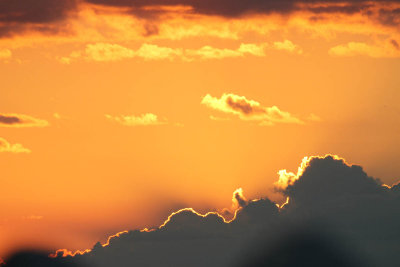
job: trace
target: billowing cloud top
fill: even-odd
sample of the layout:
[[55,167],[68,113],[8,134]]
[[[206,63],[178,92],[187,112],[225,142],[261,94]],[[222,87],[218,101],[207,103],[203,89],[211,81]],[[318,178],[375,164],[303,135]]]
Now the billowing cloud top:
[[[66,266],[158,266],[245,266],[294,266],[278,263],[283,256],[286,262],[299,264],[307,262],[312,258],[316,265],[310,266],[398,266],[400,233],[398,226],[400,222],[400,201],[399,186],[388,187],[365,173],[360,166],[350,165],[337,156],[328,155],[324,157],[310,157],[304,159],[294,180],[281,190],[289,199],[285,205],[280,206],[266,198],[246,201],[240,188],[234,192],[233,199],[236,208],[232,220],[227,220],[217,212],[201,214],[190,208],[180,210],[171,214],[161,226],[156,228],[122,232],[110,237],[104,245],[98,243],[91,249],[73,253],[66,250],[59,250],[49,258],[36,258],[29,255],[33,267],[36,261],[45,266],[61,266],[55,264],[66,264]],[[8,260],[10,266],[16,266],[29,256],[22,254]]]

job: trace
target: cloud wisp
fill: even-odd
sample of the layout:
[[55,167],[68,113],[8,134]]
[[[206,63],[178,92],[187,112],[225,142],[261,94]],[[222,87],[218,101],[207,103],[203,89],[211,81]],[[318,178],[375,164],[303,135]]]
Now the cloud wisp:
[[241,120],[258,122],[262,126],[270,126],[274,125],[278,123],[286,123],[305,124],[302,120],[296,117],[288,112],[280,110],[277,106],[266,107],[261,105],[259,102],[252,100],[248,99],[244,96],[241,96],[229,93],[224,93],[220,98],[214,97],[209,94],[203,97],[201,103],[209,108],[228,114],[232,114],[236,116]]
[[145,114],[137,115],[128,115],[130,116],[124,115],[118,116],[106,115],[104,116],[108,119],[116,122],[123,125],[128,126],[148,126],[161,125],[165,125],[169,122],[165,119],[160,119],[156,114],[150,113],[143,113]]
[[8,152],[17,154],[22,153],[31,153],[31,150],[18,143],[13,144],[9,143],[6,139],[2,138],[0,138],[0,153],[3,152]]
[[49,125],[48,121],[42,119],[34,118],[34,117],[22,114],[0,114],[0,127],[14,127],[18,128],[27,127],[45,127]]

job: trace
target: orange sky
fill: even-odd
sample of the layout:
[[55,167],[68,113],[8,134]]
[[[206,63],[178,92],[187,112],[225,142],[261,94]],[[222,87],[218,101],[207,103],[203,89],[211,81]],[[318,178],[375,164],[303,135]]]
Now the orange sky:
[[[316,14],[301,8],[287,13],[272,12],[229,15],[195,11],[190,6],[145,7],[140,14],[126,12],[126,7],[101,6],[79,2],[76,10],[61,20],[19,23],[1,20],[0,27],[10,27],[11,34],[0,35],[0,167],[1,171],[0,218],[0,257],[19,247],[85,249],[119,231],[158,225],[174,210],[190,206],[202,212],[231,207],[232,192],[241,186],[249,199],[267,195],[277,201],[283,201],[272,189],[279,169],[297,170],[303,156],[336,154],[363,167],[367,173],[390,185],[399,179],[400,113],[399,101],[400,37],[397,16],[391,25],[378,20],[378,3],[369,8],[376,16],[360,12],[349,13],[339,12]],[[384,8],[390,11],[400,7],[393,1]],[[22,30],[13,29],[10,25],[19,25]],[[145,13],[157,8],[158,14]],[[2,13],[8,10],[0,5]]]

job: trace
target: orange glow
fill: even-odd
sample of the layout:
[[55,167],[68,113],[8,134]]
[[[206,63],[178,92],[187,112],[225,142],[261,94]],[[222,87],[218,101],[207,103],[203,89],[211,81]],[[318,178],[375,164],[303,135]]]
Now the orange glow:
[[225,223],[231,222],[243,203],[267,197],[283,208],[290,202],[281,192],[300,178],[312,158],[303,155],[325,155],[328,151],[362,165],[368,175],[379,178],[386,185],[394,184],[400,168],[396,161],[400,156],[399,122],[400,76],[400,30],[397,16],[391,16],[400,5],[374,1],[368,2],[362,12],[339,12],[344,3],[333,4],[322,2],[299,5],[289,13],[246,13],[240,16],[201,12],[195,6],[169,5],[128,7],[87,4],[82,1],[78,1],[78,6],[64,17],[48,23],[10,23],[10,32],[2,35],[6,22],[2,20],[0,38],[0,167],[1,171],[0,218],[0,257],[4,258],[10,253],[22,248],[35,248],[71,256],[85,253],[99,240],[106,245],[111,239],[102,239],[123,229],[140,229],[144,233],[165,227],[173,215],[185,211],[204,217],[213,214],[223,218]]

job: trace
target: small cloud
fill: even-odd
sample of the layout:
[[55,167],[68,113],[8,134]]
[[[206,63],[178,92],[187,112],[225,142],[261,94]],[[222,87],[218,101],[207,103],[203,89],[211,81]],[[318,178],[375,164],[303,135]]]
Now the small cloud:
[[303,121],[287,112],[280,110],[277,106],[267,107],[262,106],[259,102],[252,100],[246,98],[246,97],[233,94],[224,93],[220,98],[214,97],[209,94],[202,98],[201,104],[205,105],[210,108],[226,113],[231,114],[238,116],[241,120],[254,121],[258,121],[262,127],[266,125],[270,126],[276,123],[292,123],[303,124]]
[[88,44],[86,47],[85,52],[86,58],[90,60],[104,62],[113,61],[117,61],[128,58],[133,58],[135,55],[134,51],[132,50],[117,44],[101,43],[98,43],[94,44]]
[[0,49],[0,60],[6,60],[11,58],[12,56],[12,52],[8,49]]
[[135,53],[136,56],[142,58],[146,60],[162,60],[167,59],[171,60],[175,58],[183,55],[182,49],[176,48],[177,49],[166,47],[162,47],[152,44],[143,44]]
[[0,152],[8,152],[17,154],[20,153],[31,153],[31,150],[30,150],[26,148],[22,145],[18,143],[14,144],[10,144],[8,141],[3,138],[0,138]]
[[224,48],[225,49],[216,48],[209,46],[204,46],[199,49],[188,49],[185,51],[188,57],[199,57],[202,59],[220,59],[225,58],[242,57],[243,53],[237,50],[228,49]]
[[344,45],[340,45],[330,48],[329,53],[332,56],[344,57],[359,56],[368,56],[374,58],[400,58],[400,50],[398,49],[398,45],[395,40],[391,40],[390,42],[371,45],[366,43],[360,42],[350,42]]
[[49,123],[45,120],[35,118],[31,116],[20,114],[0,114],[0,127],[18,127],[16,128],[23,127],[45,127],[49,125]]
[[61,115],[59,113],[55,113],[54,112],[53,117],[57,119],[61,119]]
[[282,42],[274,42],[273,47],[273,48],[279,50],[284,50],[293,53],[302,54],[303,52],[301,48],[297,45],[293,44],[290,40],[285,40]]
[[166,120],[160,120],[157,115],[156,115],[152,113],[146,113],[138,116],[133,115],[127,116],[124,115],[118,116],[105,115],[107,119],[115,121],[123,125],[128,126],[141,126],[160,125],[164,125],[168,123]]

